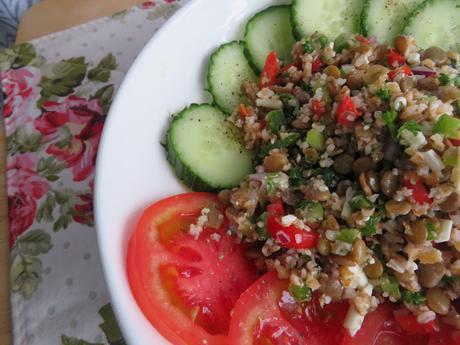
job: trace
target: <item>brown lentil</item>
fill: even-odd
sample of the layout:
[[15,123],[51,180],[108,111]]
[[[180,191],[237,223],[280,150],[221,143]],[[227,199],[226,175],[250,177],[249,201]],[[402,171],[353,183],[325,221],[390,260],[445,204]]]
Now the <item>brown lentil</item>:
[[432,310],[438,314],[443,315],[447,315],[449,311],[451,303],[449,296],[444,291],[437,287],[433,287],[435,288],[430,288],[427,292],[426,298],[428,307]]

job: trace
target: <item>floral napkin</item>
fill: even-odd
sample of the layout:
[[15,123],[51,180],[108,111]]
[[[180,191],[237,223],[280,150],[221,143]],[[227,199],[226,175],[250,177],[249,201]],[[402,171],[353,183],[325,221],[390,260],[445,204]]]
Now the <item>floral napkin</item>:
[[9,220],[9,240],[11,248],[11,296],[14,345],[66,345],[125,344],[112,311],[98,255],[93,217],[93,174],[99,140],[107,113],[115,93],[129,67],[146,42],[171,14],[188,0],[152,0],[142,5],[87,24],[0,51],[0,73],[3,98],[3,119],[7,137],[7,185]]

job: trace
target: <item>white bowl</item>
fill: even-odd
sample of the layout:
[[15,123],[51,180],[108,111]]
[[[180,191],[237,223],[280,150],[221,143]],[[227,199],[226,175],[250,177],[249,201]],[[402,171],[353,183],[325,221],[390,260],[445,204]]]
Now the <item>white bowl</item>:
[[113,306],[125,338],[130,345],[168,344],[143,315],[131,293],[126,274],[126,256],[128,240],[143,209],[156,200],[179,193],[184,192],[185,188],[176,178],[166,160],[164,151],[160,143],[164,141],[164,134],[169,122],[170,116],[191,103],[210,102],[210,97],[204,92],[206,71],[210,54],[220,45],[229,41],[242,38],[245,23],[252,15],[269,6],[287,2],[272,0],[193,0],[176,13],[157,33],[146,46],[133,65],[119,90],[106,122],[99,150],[96,168],[95,212],[100,254]]

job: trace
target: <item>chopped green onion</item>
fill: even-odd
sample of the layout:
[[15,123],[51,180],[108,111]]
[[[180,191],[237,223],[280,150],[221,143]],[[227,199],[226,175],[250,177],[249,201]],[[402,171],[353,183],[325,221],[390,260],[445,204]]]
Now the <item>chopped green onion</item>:
[[428,234],[427,236],[427,240],[430,241],[436,240],[438,236],[438,232],[435,225],[431,223],[427,222],[425,222],[425,226],[427,230]]
[[[267,229],[267,221],[268,213],[266,212],[264,212],[256,219],[256,223],[255,230],[259,237],[260,238],[258,239],[263,241],[268,239],[269,237]],[[263,225],[261,228],[258,224],[263,223]]]
[[452,116],[446,115],[448,114],[443,114],[438,120],[434,126],[433,129],[433,133],[438,133],[444,135],[449,138],[455,139],[459,139],[460,137],[459,128],[460,130],[460,119],[458,119]]
[[398,133],[398,138],[400,137],[402,132],[405,130],[409,131],[415,135],[419,132],[423,131],[422,130],[422,128],[416,121],[412,120],[410,120],[406,122],[399,128]]
[[278,134],[282,126],[286,124],[286,119],[282,110],[274,110],[269,112],[266,116],[266,120],[268,125],[270,129],[273,133]]
[[408,290],[404,289],[402,292],[402,297],[403,301],[409,304],[414,305],[422,305],[425,303],[426,299],[421,292],[412,292]]
[[440,85],[444,86],[448,84],[449,82],[449,76],[447,74],[441,73],[439,77],[438,78]]
[[353,244],[355,241],[355,240],[359,238],[361,234],[360,230],[351,228],[349,229],[344,229],[340,231],[336,238],[336,240],[338,240],[347,243]]
[[305,283],[304,285],[300,286],[294,284],[290,284],[288,289],[290,294],[291,294],[294,299],[299,302],[306,302],[311,300],[312,296],[312,290]]
[[342,33],[335,39],[334,44],[334,49],[337,53],[341,53],[344,49],[348,49],[350,47],[349,38],[347,34]]
[[387,275],[389,274],[384,274],[380,279],[379,285],[383,292],[386,292],[389,296],[394,298],[394,299],[398,300],[401,298],[401,294],[397,280],[392,276]]
[[259,156],[263,157],[267,155],[272,149],[281,148],[287,148],[290,146],[294,145],[300,138],[300,134],[298,133],[289,133],[284,139],[280,139],[276,141],[272,144],[262,147],[260,151]]
[[307,39],[305,42],[303,48],[304,46],[304,52],[309,54],[313,52],[314,51],[314,47],[313,43],[311,39]]
[[329,40],[328,40],[327,36],[323,35],[321,35],[318,39],[318,41],[320,44],[322,48],[326,47],[327,44]]
[[380,221],[381,221],[381,215],[382,214],[378,213],[371,216],[364,227],[360,229],[362,236],[372,236],[376,234],[377,232],[377,226]]
[[392,137],[396,137],[397,133],[397,128],[395,123],[398,115],[396,111],[392,110],[391,111],[387,111],[382,114],[382,118],[384,122],[385,122],[389,129],[390,133]]
[[359,211],[357,210],[372,208],[373,206],[373,204],[363,195],[360,194],[355,196],[349,201],[349,204],[353,211]]
[[385,101],[387,101],[391,98],[390,97],[389,89],[385,87],[377,91],[376,95],[380,98]]
[[304,200],[297,205],[296,206],[296,213],[298,213],[301,217],[305,219],[307,223],[314,223],[318,221],[323,219],[324,215],[324,211],[323,206],[318,202],[313,202]]
[[322,131],[316,129],[312,129],[307,132],[307,137],[306,139],[308,144],[315,149],[320,152],[324,150],[324,136]]
[[331,189],[335,189],[336,188],[338,183],[341,179],[339,175],[331,168],[320,168],[315,170],[313,173],[316,176],[322,176],[326,185]]

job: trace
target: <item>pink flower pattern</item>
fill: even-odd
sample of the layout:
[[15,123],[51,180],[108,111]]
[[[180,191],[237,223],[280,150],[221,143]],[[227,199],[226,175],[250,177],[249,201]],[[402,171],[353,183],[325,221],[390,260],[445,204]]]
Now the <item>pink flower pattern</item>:
[[38,87],[37,87],[40,80],[40,73],[38,69],[33,67],[25,67],[18,69],[12,69],[1,74],[1,84],[4,95],[3,114],[7,128],[10,126],[26,123],[32,119],[32,115],[33,110],[36,110],[36,102],[38,99],[40,91]]
[[46,180],[37,174],[36,168],[36,163],[32,155],[28,154],[21,154],[12,158],[7,167],[7,185],[8,201],[9,231],[10,235],[9,239],[10,245],[13,245],[17,237],[29,228],[32,224],[34,220],[37,207],[37,201],[43,197],[49,190],[49,186]]
[[[49,140],[59,139],[47,147],[46,152],[67,164],[67,167],[72,169],[72,172],[74,181],[82,181],[89,177],[93,172],[96,155],[104,121],[103,111],[97,99],[89,100],[73,95],[70,95],[61,102],[56,102],[48,101],[43,104],[43,112],[41,116],[34,120],[34,127]],[[70,130],[72,136],[69,141],[67,138],[59,140],[62,135],[60,130],[63,126],[67,126]]]

